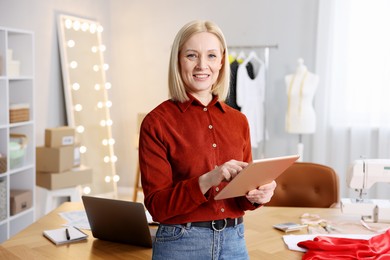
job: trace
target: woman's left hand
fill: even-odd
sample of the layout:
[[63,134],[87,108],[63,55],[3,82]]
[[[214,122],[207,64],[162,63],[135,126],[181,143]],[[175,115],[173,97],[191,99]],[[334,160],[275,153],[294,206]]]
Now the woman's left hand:
[[274,191],[276,187],[277,186],[275,181],[273,181],[269,183],[261,186],[259,188],[252,190],[247,193],[246,197],[251,203],[264,204],[270,201],[274,193]]

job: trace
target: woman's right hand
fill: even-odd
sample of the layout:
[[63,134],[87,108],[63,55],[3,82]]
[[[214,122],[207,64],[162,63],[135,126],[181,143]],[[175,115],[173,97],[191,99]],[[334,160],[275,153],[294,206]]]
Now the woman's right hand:
[[205,194],[210,188],[214,186],[218,186],[222,181],[229,181],[233,179],[234,177],[238,175],[238,173],[248,165],[248,163],[240,161],[235,160],[231,160],[226,162],[219,166],[217,166],[211,171],[206,173],[199,177],[199,182],[200,188],[203,194]]

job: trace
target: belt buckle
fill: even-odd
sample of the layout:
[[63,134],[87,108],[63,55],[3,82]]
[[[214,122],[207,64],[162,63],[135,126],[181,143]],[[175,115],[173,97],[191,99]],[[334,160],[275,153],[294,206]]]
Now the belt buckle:
[[215,226],[216,223],[213,219],[212,224],[212,228],[214,231],[218,231],[218,232],[222,231],[226,228],[227,224],[227,219],[223,219],[224,221],[224,225],[221,229],[217,229]]

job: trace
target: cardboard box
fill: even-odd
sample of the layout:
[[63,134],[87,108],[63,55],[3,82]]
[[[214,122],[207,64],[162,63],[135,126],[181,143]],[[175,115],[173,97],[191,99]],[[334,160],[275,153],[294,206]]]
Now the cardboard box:
[[80,166],[81,167],[73,168],[72,170],[60,173],[43,173],[37,172],[36,179],[36,185],[51,190],[74,187],[81,185],[92,183],[92,170],[90,167]]
[[74,146],[65,146],[61,147],[36,147],[36,168],[37,172],[44,172],[55,173],[67,171],[73,168],[74,152]]
[[45,132],[45,146],[48,147],[72,146],[73,146],[75,142],[75,129],[71,127],[63,126],[64,127],[50,128],[46,129]]
[[10,190],[10,215],[14,215],[19,213],[27,209],[31,208],[32,204],[32,191],[30,190]]

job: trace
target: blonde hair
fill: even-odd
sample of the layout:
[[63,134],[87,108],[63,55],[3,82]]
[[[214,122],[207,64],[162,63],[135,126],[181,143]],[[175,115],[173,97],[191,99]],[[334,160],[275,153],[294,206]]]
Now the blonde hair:
[[180,29],[175,38],[173,44],[170,57],[168,80],[170,98],[180,102],[185,102],[189,99],[186,93],[186,89],[180,73],[179,55],[182,48],[186,41],[194,34],[202,32],[208,32],[214,34],[219,40],[221,44],[222,56],[222,66],[217,80],[212,87],[212,93],[218,96],[220,101],[225,101],[229,91],[230,67],[226,42],[223,34],[220,28],[215,23],[208,21],[195,20],[186,24]]

